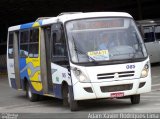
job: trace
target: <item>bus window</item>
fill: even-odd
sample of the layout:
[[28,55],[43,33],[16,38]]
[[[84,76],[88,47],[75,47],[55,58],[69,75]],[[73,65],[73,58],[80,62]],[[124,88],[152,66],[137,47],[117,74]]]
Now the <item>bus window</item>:
[[144,27],[144,42],[154,42],[155,41],[154,36],[154,34],[153,27]]
[[14,55],[13,50],[13,33],[9,33],[9,47],[8,54],[9,58],[13,58],[13,53]]
[[36,58],[38,57],[38,52],[39,50],[38,51],[39,47],[38,49],[39,45],[39,39],[38,41],[39,37],[39,30],[37,29],[31,29],[30,31],[30,35],[29,48],[29,57]]
[[28,57],[28,43],[29,35],[29,31],[22,31],[20,34],[20,57]]
[[66,61],[65,63],[67,54],[66,49],[66,43],[63,32],[61,28],[61,26],[59,29],[52,32],[52,58],[54,63],[61,65],[66,65]]
[[160,41],[160,26],[155,26],[155,36],[157,41]]

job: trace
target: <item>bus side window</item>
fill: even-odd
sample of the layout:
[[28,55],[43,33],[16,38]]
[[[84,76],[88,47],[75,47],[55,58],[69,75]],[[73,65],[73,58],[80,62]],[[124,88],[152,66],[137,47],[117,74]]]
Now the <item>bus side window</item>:
[[57,40],[58,38],[57,39],[57,34],[55,33],[54,32],[52,38],[53,36],[53,55],[56,56],[61,56],[59,57],[64,56],[65,56],[65,51],[64,53],[65,49],[65,45],[63,41]]
[[14,52],[13,49],[13,33],[9,33],[9,42],[8,49],[9,47],[8,52],[8,56],[9,58],[13,58],[14,53],[12,52]]
[[155,36],[157,41],[160,41],[160,26],[155,26]]
[[154,34],[153,27],[144,27],[144,42],[154,42],[155,41]]
[[59,29],[53,30],[52,33],[52,59],[53,59],[52,61],[57,64],[62,65],[67,65],[67,54],[66,47],[66,43],[64,35],[62,28],[63,27],[59,27]]
[[22,31],[20,34],[20,57],[25,57],[23,58],[28,57],[28,45],[29,35],[29,31],[28,30],[26,31]]
[[30,34],[29,47],[29,57],[33,58],[37,58],[38,56],[39,51],[38,53],[39,49],[39,30],[37,27],[36,29],[32,29],[30,30]]

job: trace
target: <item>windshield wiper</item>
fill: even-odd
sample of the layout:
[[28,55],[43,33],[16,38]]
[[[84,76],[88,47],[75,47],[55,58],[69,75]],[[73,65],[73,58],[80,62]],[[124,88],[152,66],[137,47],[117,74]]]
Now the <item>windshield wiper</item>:
[[88,57],[89,61],[90,61],[91,58],[92,62],[96,63],[97,64],[98,63],[95,59],[91,57],[83,51],[79,49],[75,46],[74,50],[78,53],[84,55]]
[[75,48],[74,46],[74,51],[75,49],[76,53],[84,54],[83,55],[87,56],[88,60],[90,61],[91,58],[92,62],[94,62],[96,65],[98,63],[95,59],[91,57],[83,51],[77,48],[74,37],[72,36],[73,41]]

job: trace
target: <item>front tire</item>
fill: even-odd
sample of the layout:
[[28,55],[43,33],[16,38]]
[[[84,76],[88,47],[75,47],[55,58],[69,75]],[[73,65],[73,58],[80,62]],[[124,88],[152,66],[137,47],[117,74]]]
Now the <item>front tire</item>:
[[132,104],[139,104],[140,102],[140,94],[136,95],[132,95],[130,98]]
[[63,105],[66,106],[70,106],[70,110],[73,111],[78,111],[79,107],[78,109],[78,101],[77,101],[73,99],[73,95],[69,92],[68,85],[67,85],[63,86],[62,94],[63,96]]
[[27,84],[26,91],[26,95],[28,99],[32,102],[38,101],[39,95],[37,94],[32,93],[31,88],[28,82]]

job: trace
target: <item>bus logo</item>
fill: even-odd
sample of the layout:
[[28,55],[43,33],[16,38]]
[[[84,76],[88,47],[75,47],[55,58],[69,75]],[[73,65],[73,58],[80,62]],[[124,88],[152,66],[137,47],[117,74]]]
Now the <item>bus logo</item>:
[[117,73],[115,73],[114,76],[115,79],[118,79],[119,78],[119,74]]
[[64,73],[62,73],[62,77],[65,78],[66,78],[66,74]]

